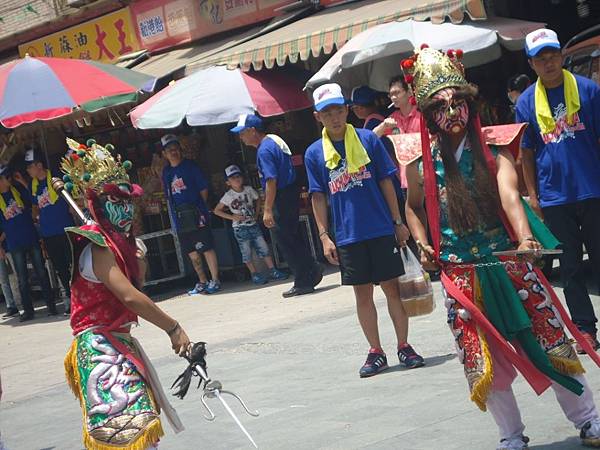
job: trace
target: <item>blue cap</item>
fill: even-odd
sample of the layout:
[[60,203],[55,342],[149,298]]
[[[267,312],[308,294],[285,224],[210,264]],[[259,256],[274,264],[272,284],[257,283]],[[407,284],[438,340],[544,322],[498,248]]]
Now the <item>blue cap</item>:
[[352,91],[350,101],[352,105],[366,106],[373,105],[375,102],[377,94],[374,90],[367,86],[361,86],[359,87],[355,87]]
[[262,119],[256,115],[252,114],[244,114],[240,116],[238,121],[235,127],[229,130],[234,133],[239,133],[246,129],[251,128],[255,128],[261,130],[265,127],[264,126]]
[[0,176],[8,177],[10,173],[9,167],[5,165],[1,165],[3,166],[0,166]]

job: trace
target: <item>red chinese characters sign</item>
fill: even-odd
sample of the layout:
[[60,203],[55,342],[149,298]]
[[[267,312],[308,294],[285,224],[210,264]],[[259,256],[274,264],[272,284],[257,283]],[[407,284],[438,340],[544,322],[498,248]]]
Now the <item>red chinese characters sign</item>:
[[27,54],[34,56],[41,56],[98,60],[105,62],[114,62],[121,56],[141,49],[131,18],[129,8],[124,8],[115,12],[27,43],[19,46],[19,53],[22,58]]

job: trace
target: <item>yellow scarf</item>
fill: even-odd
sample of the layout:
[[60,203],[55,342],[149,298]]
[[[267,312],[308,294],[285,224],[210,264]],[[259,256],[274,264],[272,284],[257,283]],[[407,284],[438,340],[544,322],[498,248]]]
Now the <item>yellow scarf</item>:
[[[50,204],[53,205],[55,204],[58,198],[58,194],[52,186],[51,178],[51,174],[49,170],[46,171],[46,176],[47,188],[49,196]],[[35,176],[32,181],[32,193],[36,197],[39,184],[39,180]]]
[[[535,103],[536,119],[543,135],[551,133],[555,130],[556,125],[548,100],[546,90],[540,78],[537,79],[535,90]],[[564,94],[567,111],[567,123],[573,126],[574,114],[578,112],[580,108],[580,99],[576,79],[571,73],[563,69],[564,81]]]
[[[347,170],[350,174],[359,172],[360,169],[371,161],[363,145],[358,136],[354,127],[350,124],[346,124],[346,129],[344,139],[345,153],[346,151]],[[327,133],[326,128],[322,129],[322,143],[325,163],[327,168],[331,170],[335,169],[338,165],[341,159],[332,142]]]
[[[17,189],[12,186],[11,185],[10,191],[15,201],[19,207],[23,208],[24,204],[20,195]],[[5,218],[8,220],[7,216],[6,218],[7,205],[5,201],[3,196],[0,194],[0,209],[5,216]]]

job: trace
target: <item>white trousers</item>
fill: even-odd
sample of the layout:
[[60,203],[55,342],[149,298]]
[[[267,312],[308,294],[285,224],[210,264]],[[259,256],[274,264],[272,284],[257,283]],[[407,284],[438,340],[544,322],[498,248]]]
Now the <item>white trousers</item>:
[[[500,439],[506,439],[517,438],[523,434],[525,426],[522,422],[520,412],[511,386],[505,390],[492,390],[488,396],[487,407],[499,428]],[[576,375],[572,377],[583,385],[584,390],[580,397],[562,386],[555,383],[552,386],[558,402],[565,415],[573,424],[575,428],[580,429],[589,421],[599,417],[594,401],[592,391],[583,375]]]

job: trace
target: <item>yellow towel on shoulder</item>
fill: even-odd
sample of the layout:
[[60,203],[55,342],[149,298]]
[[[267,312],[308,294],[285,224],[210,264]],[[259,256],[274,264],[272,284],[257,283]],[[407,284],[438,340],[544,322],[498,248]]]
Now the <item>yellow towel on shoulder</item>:
[[[24,203],[19,192],[15,187],[11,186],[10,191],[16,203],[20,208],[24,208]],[[0,195],[0,209],[5,216],[5,217],[8,221],[8,217],[6,217],[6,212],[8,207],[2,195]]]
[[[51,174],[49,170],[46,171],[46,177],[47,189],[49,196],[50,205],[54,205],[58,199],[58,193],[54,189],[52,185],[52,179]],[[32,181],[32,191],[33,195],[37,195],[37,192],[39,184],[39,180],[35,176]]]
[[291,156],[293,154],[292,153],[287,144],[282,138],[277,135],[273,134],[267,134],[266,136],[272,139],[280,148],[282,152],[286,154]]
[[[361,168],[371,162],[367,152],[362,143],[354,127],[350,124],[346,124],[346,129],[344,139],[344,143],[346,155],[347,169],[350,174],[359,172]],[[331,170],[335,169],[338,165],[341,159],[340,155],[336,150],[332,142],[327,133],[326,128],[322,129],[322,143],[325,163],[327,168]]]
[[[540,78],[537,79],[534,95],[536,118],[541,130],[542,134],[547,134],[551,133],[555,130],[556,125],[548,100],[546,90]],[[564,81],[564,93],[567,112],[567,123],[573,126],[574,116],[580,109],[580,101],[577,83],[573,74],[563,69]]]

